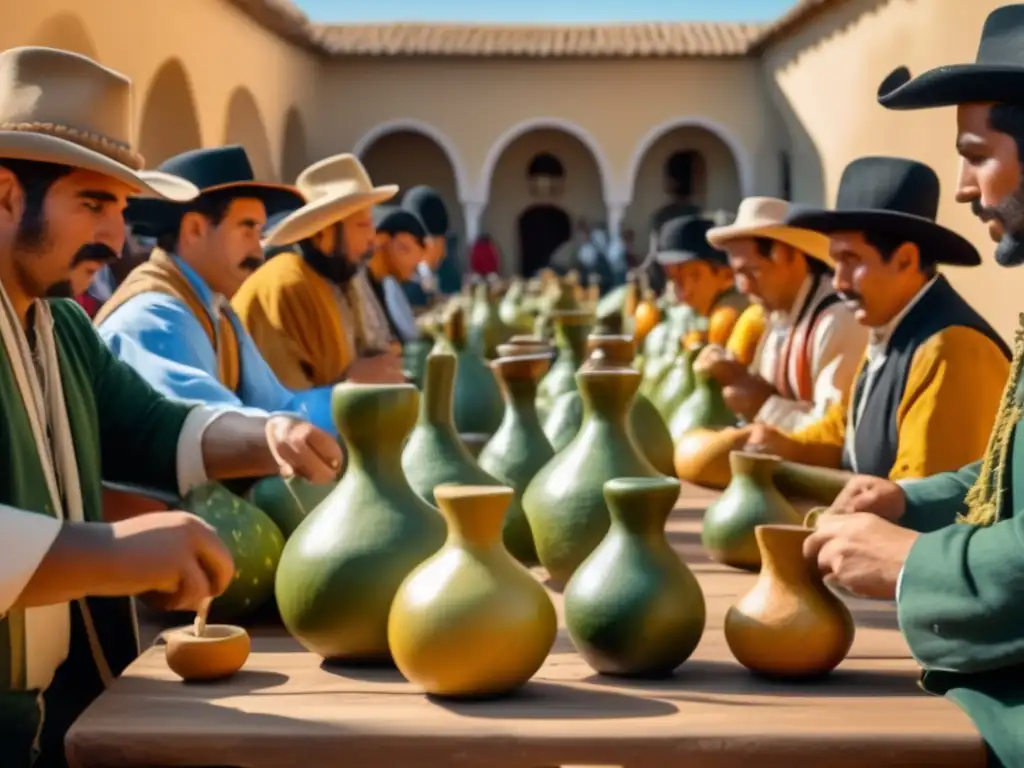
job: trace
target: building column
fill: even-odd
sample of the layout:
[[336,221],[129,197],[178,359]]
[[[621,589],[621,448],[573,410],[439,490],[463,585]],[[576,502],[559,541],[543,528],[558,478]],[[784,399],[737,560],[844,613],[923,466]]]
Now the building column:
[[607,204],[607,222],[609,238],[613,240],[619,236],[621,232],[621,228],[625,213],[626,203],[613,202]]
[[475,242],[480,233],[480,227],[482,215],[487,203],[486,201],[468,200],[462,200],[463,214],[467,240],[467,248],[471,248]]

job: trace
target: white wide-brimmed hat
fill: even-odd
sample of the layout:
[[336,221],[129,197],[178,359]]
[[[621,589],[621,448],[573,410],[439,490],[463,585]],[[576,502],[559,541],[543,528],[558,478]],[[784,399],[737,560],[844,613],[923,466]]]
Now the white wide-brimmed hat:
[[743,238],[767,238],[790,245],[810,257],[817,259],[831,268],[834,264],[829,252],[829,238],[817,232],[785,225],[786,217],[790,209],[790,204],[783,200],[769,197],[748,197],[740,203],[735,220],[729,225],[711,228],[707,233],[707,240],[714,247],[724,251],[726,242]]
[[308,203],[282,219],[265,233],[263,244],[264,248],[288,245],[304,240],[361,210],[368,209],[395,196],[399,190],[398,185],[374,186],[362,163],[354,154],[346,153],[325,159],[309,167],[300,174],[295,185]]
[[153,171],[141,172],[145,159],[131,147],[131,80],[81,54],[45,47],[19,47],[0,52],[0,159],[25,160],[58,164],[95,172],[125,183],[134,193],[183,202],[196,198],[200,190],[184,179]]

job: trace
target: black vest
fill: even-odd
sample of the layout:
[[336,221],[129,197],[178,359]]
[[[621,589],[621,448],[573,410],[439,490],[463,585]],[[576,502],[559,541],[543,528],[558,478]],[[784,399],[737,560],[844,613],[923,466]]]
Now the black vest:
[[[957,293],[943,276],[939,276],[935,283],[902,320],[892,335],[885,360],[875,377],[862,417],[857,425],[853,445],[858,473],[888,478],[898,455],[899,433],[897,419],[899,406],[905,391],[908,374],[916,350],[933,335],[953,326],[963,326],[977,331],[993,341],[1008,360],[1012,357],[1009,348],[991,326]],[[867,364],[858,375],[851,401],[852,414],[858,413],[867,376]],[[853,460],[844,447],[842,469],[853,470]]]

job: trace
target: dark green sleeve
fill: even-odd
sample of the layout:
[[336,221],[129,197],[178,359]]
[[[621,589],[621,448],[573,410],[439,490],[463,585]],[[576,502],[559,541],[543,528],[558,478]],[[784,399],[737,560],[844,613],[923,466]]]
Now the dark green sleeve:
[[950,525],[936,531],[922,534],[912,548],[904,566],[898,599],[899,624],[913,655],[925,669],[969,673],[983,672],[1024,662],[1024,613],[1021,609],[1021,597],[1024,593],[1024,511],[1016,516],[988,527],[960,524]]
[[899,521],[900,525],[906,528],[924,533],[938,530],[956,522],[957,515],[965,511],[964,498],[977,479],[982,462],[978,461],[953,472],[943,473],[927,478],[904,481],[900,483],[906,500],[906,511]]
[[72,301],[54,301],[51,305],[55,318],[59,315],[73,333],[75,341],[91,372],[98,418],[103,480],[146,486],[177,494],[177,446],[179,436],[188,413],[195,407],[170,400],[157,393],[134,369],[117,359],[108,349],[81,308]]

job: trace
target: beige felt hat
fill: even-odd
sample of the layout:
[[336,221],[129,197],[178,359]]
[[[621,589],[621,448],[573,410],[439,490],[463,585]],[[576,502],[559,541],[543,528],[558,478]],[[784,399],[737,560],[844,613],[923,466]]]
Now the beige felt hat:
[[346,153],[321,160],[303,171],[298,177],[295,185],[307,201],[305,205],[285,217],[266,232],[263,241],[264,248],[288,245],[301,241],[361,210],[367,209],[394,197],[399,191],[398,185],[374,186],[362,163],[355,155]]
[[136,193],[182,202],[194,199],[200,192],[193,184],[171,175],[157,172],[140,172],[145,161],[130,145],[131,121],[131,81],[123,75],[79,54],[45,47],[19,47],[0,52],[0,158],[54,163],[99,173],[125,183]]
[[786,201],[768,197],[748,197],[741,202],[735,220],[729,225],[711,228],[707,233],[707,241],[716,248],[724,251],[724,245],[729,241],[744,238],[767,238],[787,244],[831,267],[834,263],[829,252],[829,238],[817,232],[788,226],[784,223],[790,206]]

